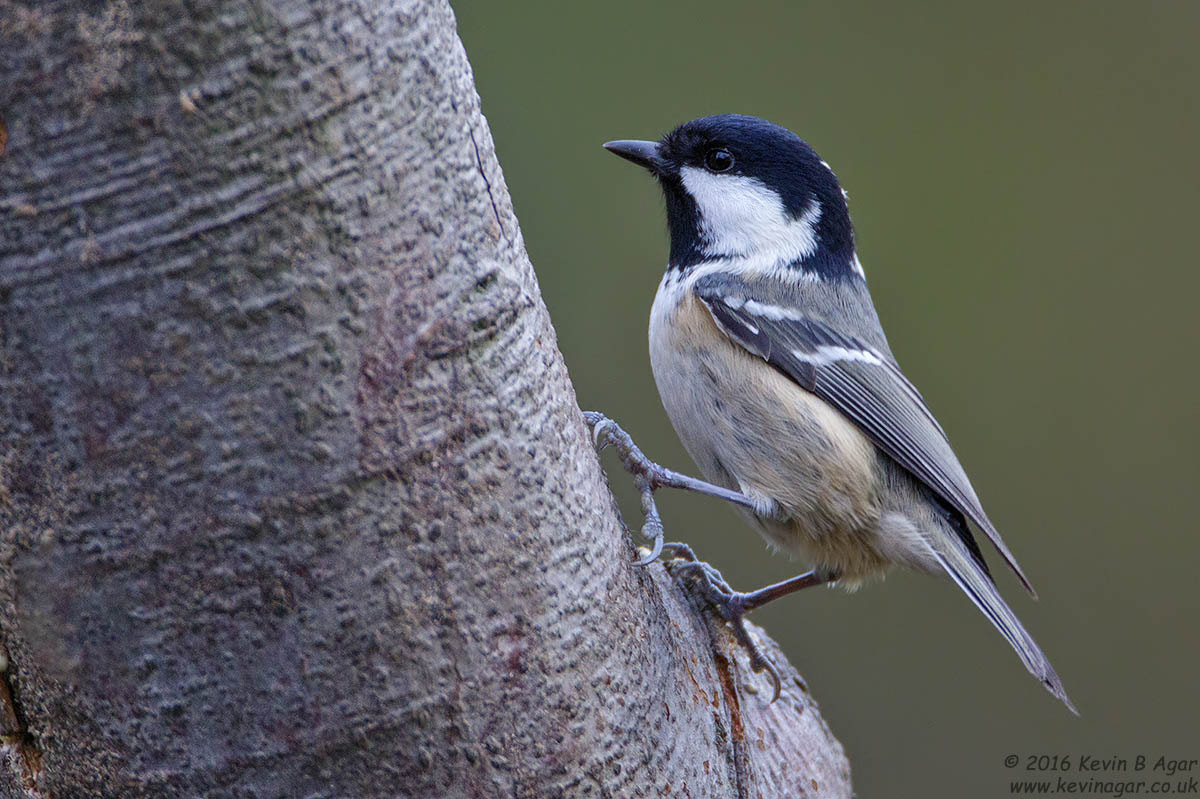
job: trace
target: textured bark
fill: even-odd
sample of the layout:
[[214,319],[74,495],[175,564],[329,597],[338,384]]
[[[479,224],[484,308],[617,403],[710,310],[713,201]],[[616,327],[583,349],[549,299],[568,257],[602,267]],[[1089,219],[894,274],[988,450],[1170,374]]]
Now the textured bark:
[[660,566],[639,570],[594,455],[530,265],[449,9],[442,1],[94,2],[0,1],[0,638],[5,649],[0,689],[0,796],[159,795],[256,796],[849,796],[846,759],[789,666],[782,700],[769,706],[766,679],[750,674],[726,631],[694,608]]

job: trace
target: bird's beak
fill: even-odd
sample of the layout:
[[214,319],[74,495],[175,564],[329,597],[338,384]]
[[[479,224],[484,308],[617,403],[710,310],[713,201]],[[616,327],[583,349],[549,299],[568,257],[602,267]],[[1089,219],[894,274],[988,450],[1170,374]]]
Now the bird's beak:
[[623,158],[657,173],[664,163],[659,153],[659,145],[655,142],[635,140],[619,140],[608,142],[603,145],[605,149]]

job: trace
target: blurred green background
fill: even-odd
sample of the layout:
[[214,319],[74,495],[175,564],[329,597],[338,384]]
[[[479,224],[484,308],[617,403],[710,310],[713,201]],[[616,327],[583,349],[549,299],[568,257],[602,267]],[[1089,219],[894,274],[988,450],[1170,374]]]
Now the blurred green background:
[[[528,246],[583,408],[604,410],[625,426],[653,459],[695,473],[662,410],[648,365],[647,313],[666,259],[666,237],[659,191],[650,177],[599,148],[609,138],[655,138],[678,123],[708,113],[739,112],[763,116],[797,131],[834,167],[850,195],[862,261],[893,348],[949,434],[984,503],[1042,596],[1034,603],[991,557],[1007,597],[1055,663],[1083,717],[1076,719],[1030,678],[1000,636],[950,583],[900,572],[855,594],[818,590],[785,599],[754,613],[800,669],[850,756],[860,796],[1005,796],[1022,770],[1004,768],[1005,756],[1057,755],[1200,757],[1200,591],[1197,510],[1199,412],[1196,213],[1200,212],[1200,3],[809,4],[793,3],[503,3],[456,0],[459,23]],[[663,491],[659,496],[670,536],[687,540],[743,591],[795,574],[804,565],[770,553],[732,511],[706,498]],[[627,481],[607,459],[631,523],[639,517]]]

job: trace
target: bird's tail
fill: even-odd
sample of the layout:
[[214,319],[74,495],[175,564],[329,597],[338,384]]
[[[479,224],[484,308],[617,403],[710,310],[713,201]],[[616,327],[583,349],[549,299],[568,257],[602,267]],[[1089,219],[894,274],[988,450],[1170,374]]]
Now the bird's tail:
[[982,569],[960,540],[950,540],[935,553],[946,572],[1001,633],[1017,653],[1025,667],[1055,696],[1078,716],[1078,712],[1068,697],[1060,679],[1048,659],[1000,595],[992,579]]

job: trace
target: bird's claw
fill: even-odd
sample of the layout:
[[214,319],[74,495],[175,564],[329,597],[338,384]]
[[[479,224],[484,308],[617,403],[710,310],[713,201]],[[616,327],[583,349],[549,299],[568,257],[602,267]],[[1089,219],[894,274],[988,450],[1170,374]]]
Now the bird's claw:
[[609,418],[598,412],[585,411],[583,414],[586,422],[591,427],[594,447],[600,451],[610,445],[615,433],[621,429]]
[[745,627],[744,617],[747,610],[745,603],[746,594],[733,590],[716,568],[705,562],[697,560],[693,551],[684,544],[668,544],[663,548],[671,551],[681,563],[669,562],[668,567],[674,577],[691,578],[690,585],[694,587],[711,608],[730,624],[736,640],[746,650],[752,670],[756,673],[766,672],[773,685],[772,703],[781,696],[782,682],[778,669],[762,652]]
[[634,562],[637,566],[645,566],[657,560],[664,546],[664,528],[653,495],[658,486],[656,479],[663,469],[645,457],[629,435],[610,418],[600,412],[584,412],[585,421],[592,427],[593,443],[598,452],[611,445],[616,449],[624,466],[634,477],[634,483],[640,495],[644,521],[641,532],[644,538],[653,542],[650,553]]

